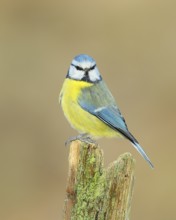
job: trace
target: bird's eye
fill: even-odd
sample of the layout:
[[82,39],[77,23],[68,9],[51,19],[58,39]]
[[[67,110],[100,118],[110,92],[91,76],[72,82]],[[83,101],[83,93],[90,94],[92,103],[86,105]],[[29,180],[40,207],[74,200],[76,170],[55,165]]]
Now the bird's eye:
[[80,71],[81,71],[83,70],[84,69],[78,66],[75,66],[76,69]]
[[93,66],[88,70],[92,70],[95,69],[96,65],[96,64]]
[[81,71],[85,70],[84,69],[80,67],[73,64],[70,65],[73,66],[78,70]]

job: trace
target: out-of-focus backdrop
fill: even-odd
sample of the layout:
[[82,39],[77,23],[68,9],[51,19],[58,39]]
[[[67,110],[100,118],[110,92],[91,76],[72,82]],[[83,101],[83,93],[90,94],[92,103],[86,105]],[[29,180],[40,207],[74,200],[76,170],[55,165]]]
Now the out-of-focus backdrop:
[[136,159],[136,180],[131,215],[131,219],[156,220],[175,219],[176,189],[176,158],[175,133],[176,111],[176,1],[172,0],[165,1],[153,0],[141,1],[137,0],[117,1],[113,0],[105,1],[83,1],[79,0],[71,1],[50,0],[43,1],[1,0],[0,5],[0,219],[7,220],[61,220],[63,209],[67,176],[69,147],[65,147],[64,143],[67,138],[77,134],[68,124],[58,103],[58,96],[72,58],[77,54],[84,53],[94,56],[100,71],[116,99],[131,131],[145,149],[155,166],[154,170],[150,169],[148,165],[126,140],[100,140],[99,142],[104,151],[106,165],[117,158],[122,153],[130,151]]

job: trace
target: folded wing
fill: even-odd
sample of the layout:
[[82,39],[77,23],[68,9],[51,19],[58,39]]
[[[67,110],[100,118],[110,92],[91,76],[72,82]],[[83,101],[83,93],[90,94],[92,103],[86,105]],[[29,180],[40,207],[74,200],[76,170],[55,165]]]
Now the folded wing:
[[90,87],[83,89],[82,93],[79,99],[79,103],[82,108],[86,111],[98,118],[103,122],[113,129],[120,133],[129,140],[130,140],[133,145],[136,149],[144,158],[149,164],[152,168],[153,166],[150,160],[138,142],[134,137],[129,131],[127,127],[126,123],[112,95],[108,89],[105,83],[102,81]]

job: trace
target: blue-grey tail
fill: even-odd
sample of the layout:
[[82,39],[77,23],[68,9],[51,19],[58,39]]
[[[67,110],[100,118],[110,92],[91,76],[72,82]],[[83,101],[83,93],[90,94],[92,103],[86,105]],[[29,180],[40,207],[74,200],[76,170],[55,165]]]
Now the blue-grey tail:
[[135,148],[147,162],[150,166],[151,168],[155,168],[154,167],[152,163],[147,155],[141,146],[136,142],[131,142]]
[[135,148],[141,155],[146,161],[150,166],[151,168],[155,168],[154,167],[152,163],[147,155],[143,149],[139,144],[138,142],[134,137],[127,129],[127,131],[121,130],[123,129],[118,129],[124,137],[126,137],[129,141],[130,139],[130,141]]

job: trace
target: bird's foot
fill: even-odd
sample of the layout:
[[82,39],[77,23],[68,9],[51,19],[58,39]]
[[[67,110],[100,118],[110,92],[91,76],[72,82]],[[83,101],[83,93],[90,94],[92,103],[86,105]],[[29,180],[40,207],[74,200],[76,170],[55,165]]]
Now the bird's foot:
[[79,140],[88,144],[90,144],[97,143],[87,134],[81,134],[79,135],[74,137],[70,137],[65,143],[65,146],[69,145],[72,141]]

